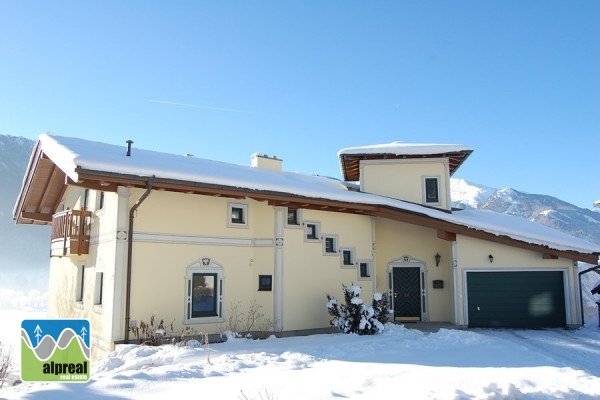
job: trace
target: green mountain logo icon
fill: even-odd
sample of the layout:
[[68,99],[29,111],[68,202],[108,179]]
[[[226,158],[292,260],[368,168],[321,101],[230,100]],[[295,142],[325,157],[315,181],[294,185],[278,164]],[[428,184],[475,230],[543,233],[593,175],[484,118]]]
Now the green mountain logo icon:
[[21,327],[21,380],[26,381],[49,382],[87,382],[90,378],[90,361],[91,349],[89,339],[89,321],[84,319],[49,319],[47,320],[23,320]]

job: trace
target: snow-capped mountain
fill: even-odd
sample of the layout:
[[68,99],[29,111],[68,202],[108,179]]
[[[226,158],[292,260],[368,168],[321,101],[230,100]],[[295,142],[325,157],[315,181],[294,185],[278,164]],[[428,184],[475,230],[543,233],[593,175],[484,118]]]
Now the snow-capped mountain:
[[468,182],[462,179],[451,178],[451,194],[453,207],[460,208],[476,208],[523,217],[530,220],[570,234],[593,243],[600,243],[600,213],[575,206],[571,204],[551,196],[525,193],[510,188],[496,189]]
[[[50,235],[50,227],[44,226],[28,227],[16,224],[12,217],[13,210],[34,143],[28,139],[14,136],[0,135],[0,198],[0,254],[0,286],[17,289],[47,286],[47,267],[49,263]],[[22,273],[29,271],[42,271],[45,273],[27,274]]]

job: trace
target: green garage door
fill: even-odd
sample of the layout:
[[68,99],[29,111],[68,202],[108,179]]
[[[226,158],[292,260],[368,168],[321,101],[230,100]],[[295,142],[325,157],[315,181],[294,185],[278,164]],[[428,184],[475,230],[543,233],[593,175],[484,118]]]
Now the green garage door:
[[564,276],[562,271],[521,271],[517,272],[467,272],[468,317],[469,327],[514,327],[525,328],[564,327],[566,323],[566,314],[564,284]]

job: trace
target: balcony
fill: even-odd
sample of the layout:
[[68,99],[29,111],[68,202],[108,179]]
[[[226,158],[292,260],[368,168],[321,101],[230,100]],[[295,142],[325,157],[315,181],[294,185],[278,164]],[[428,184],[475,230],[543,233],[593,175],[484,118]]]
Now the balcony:
[[51,257],[60,257],[69,255],[85,255],[89,253],[91,215],[91,211],[81,210],[67,210],[53,215],[52,223],[51,246]]

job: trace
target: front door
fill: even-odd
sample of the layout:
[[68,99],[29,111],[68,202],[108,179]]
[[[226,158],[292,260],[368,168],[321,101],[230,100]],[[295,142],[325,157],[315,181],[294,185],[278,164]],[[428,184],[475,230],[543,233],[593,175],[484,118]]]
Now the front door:
[[419,267],[394,267],[392,270],[392,289],[394,313],[394,319],[397,321],[421,321],[421,271]]

